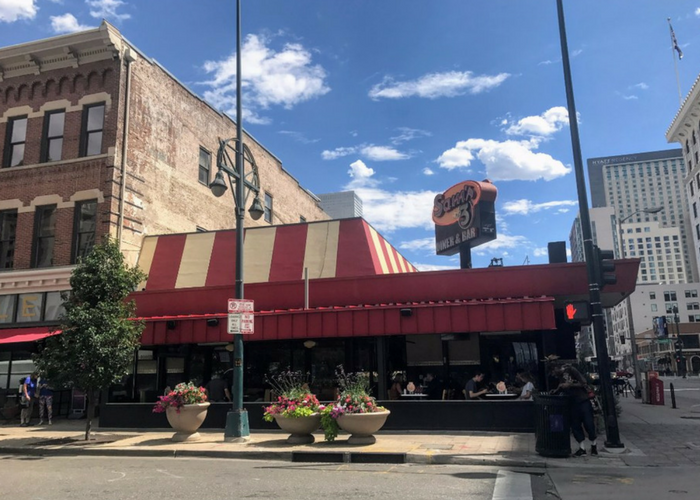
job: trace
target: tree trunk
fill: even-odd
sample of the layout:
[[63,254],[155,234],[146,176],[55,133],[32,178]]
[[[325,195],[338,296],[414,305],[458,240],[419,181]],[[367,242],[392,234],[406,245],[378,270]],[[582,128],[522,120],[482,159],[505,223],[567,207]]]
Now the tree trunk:
[[85,434],[85,439],[87,442],[90,438],[92,425],[92,421],[95,415],[96,399],[97,392],[93,389],[86,390],[87,404],[88,402],[87,409],[86,425]]

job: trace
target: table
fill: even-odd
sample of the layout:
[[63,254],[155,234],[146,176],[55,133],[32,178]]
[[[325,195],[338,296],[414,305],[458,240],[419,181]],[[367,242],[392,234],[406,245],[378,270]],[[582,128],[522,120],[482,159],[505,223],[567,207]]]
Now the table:
[[423,399],[425,399],[429,396],[426,394],[420,394],[416,393],[410,394],[411,393],[407,393],[405,394],[401,394],[401,399],[419,399],[417,400]]
[[484,394],[485,398],[490,399],[502,399],[506,400],[515,399],[519,397],[519,395],[517,394]]

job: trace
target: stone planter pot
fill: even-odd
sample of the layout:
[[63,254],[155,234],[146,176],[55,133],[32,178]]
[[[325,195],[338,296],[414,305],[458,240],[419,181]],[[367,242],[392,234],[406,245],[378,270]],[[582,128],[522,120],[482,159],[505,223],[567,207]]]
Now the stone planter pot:
[[314,443],[315,439],[312,433],[320,427],[321,421],[321,414],[315,413],[309,416],[294,418],[287,417],[280,415],[274,415],[275,420],[281,429],[290,434],[286,441],[288,444],[297,445]]
[[210,402],[192,404],[181,407],[179,412],[174,408],[170,407],[166,409],[166,415],[169,423],[176,432],[171,439],[178,442],[193,441],[200,439],[200,435],[197,431],[205,420]]
[[354,445],[368,445],[373,444],[377,441],[373,434],[381,429],[391,411],[387,410],[382,412],[350,414],[343,414],[337,420],[339,427],[351,434],[348,443]]

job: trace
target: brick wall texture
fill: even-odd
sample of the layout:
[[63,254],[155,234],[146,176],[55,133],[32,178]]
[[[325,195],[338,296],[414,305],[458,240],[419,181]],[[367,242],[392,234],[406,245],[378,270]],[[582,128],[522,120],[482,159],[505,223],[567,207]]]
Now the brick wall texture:
[[[122,146],[127,72],[124,60],[117,59],[80,65],[76,68],[47,71],[40,74],[7,79],[0,83],[0,158],[4,157],[7,140],[8,118],[28,115],[25,157],[22,167],[0,168],[0,209],[19,209],[14,268],[30,268],[36,206],[54,204],[58,205],[54,265],[69,265],[73,242],[74,200],[98,198],[98,236],[107,233],[116,236],[119,212]],[[215,176],[218,139],[235,137],[235,122],[216,111],[190,92],[154,62],[142,57],[131,63],[131,76],[127,149],[127,177],[124,213],[123,249],[129,261],[135,263],[144,235],[194,231],[198,227],[213,230],[235,227],[235,218],[231,193],[216,199],[198,179],[200,146],[212,153],[210,180]],[[284,170],[279,160],[248,136],[243,136],[258,165],[262,190],[273,197],[273,224],[297,223],[303,217],[309,221],[328,219],[315,198],[300,187],[297,181]],[[83,158],[78,157],[84,105],[104,101],[106,106],[102,154]],[[62,158],[59,162],[39,163],[45,112],[55,108],[66,109]],[[246,215],[246,225],[267,225],[263,218],[256,222]]]

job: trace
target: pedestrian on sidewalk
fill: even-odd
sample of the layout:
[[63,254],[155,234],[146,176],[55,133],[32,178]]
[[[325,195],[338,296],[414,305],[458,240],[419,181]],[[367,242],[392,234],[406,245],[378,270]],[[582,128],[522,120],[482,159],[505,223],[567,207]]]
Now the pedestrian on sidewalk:
[[598,455],[597,446],[597,436],[595,427],[594,414],[590,396],[592,392],[585,379],[577,369],[568,365],[553,365],[552,372],[559,380],[559,386],[552,392],[555,394],[560,393],[570,397],[571,423],[572,432],[580,448],[572,455],[575,457],[586,456],[584,428],[591,445],[591,455]]
[[52,425],[52,411],[53,391],[46,379],[41,378],[38,383],[39,399],[39,425],[43,425],[45,411],[48,418],[48,425]]
[[33,373],[30,377],[26,377],[22,389],[22,399],[21,422],[20,426],[25,427],[29,425],[33,411],[36,398],[37,380],[37,374]]

